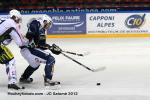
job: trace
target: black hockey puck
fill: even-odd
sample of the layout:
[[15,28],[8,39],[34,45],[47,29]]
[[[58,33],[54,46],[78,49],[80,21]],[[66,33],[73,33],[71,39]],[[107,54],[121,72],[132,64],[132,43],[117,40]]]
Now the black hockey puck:
[[24,85],[23,87],[22,85],[21,89],[25,89]]
[[102,84],[100,83],[95,84],[98,86]]

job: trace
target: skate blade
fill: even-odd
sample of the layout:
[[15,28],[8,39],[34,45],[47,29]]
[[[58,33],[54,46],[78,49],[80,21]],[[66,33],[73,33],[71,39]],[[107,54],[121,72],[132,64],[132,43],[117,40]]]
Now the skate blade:
[[11,93],[15,92],[13,93],[17,92],[20,92],[26,90],[24,89],[17,89],[19,90],[13,89],[8,89],[7,91],[8,93],[13,92]]
[[104,71],[106,68],[107,67],[104,66],[100,67],[96,69],[91,69],[92,72]]

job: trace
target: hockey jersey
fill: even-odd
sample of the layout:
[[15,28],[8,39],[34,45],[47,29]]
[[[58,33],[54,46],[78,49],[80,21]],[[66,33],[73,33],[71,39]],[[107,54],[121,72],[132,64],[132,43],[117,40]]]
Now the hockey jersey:
[[28,25],[28,32],[27,30],[26,38],[29,39],[30,42],[34,42],[37,48],[43,49],[47,49],[48,47],[47,48],[48,44],[46,44],[46,31],[43,27],[42,22],[39,20],[33,19]]
[[8,40],[10,41],[11,39],[15,40],[16,44],[20,47],[23,46],[25,41],[24,40],[20,30],[18,26],[18,24],[16,24],[16,22],[12,19],[8,19],[4,20],[0,20],[0,43],[2,43],[7,40]]

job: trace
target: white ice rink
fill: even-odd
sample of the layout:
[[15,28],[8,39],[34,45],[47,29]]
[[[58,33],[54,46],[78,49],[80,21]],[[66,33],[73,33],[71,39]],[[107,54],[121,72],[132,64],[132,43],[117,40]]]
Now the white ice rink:
[[[127,39],[123,38],[121,39],[48,39],[47,43],[51,44],[54,43],[61,47],[62,49],[79,53],[90,52],[90,54],[84,57],[79,57],[71,55],[70,56],[83,63],[91,68],[97,68],[101,66],[106,66],[107,68],[103,71],[95,72],[91,72],[68,59],[61,55],[54,55],[56,59],[55,71],[53,79],[61,82],[61,86],[60,90],[49,90],[44,88],[43,83],[44,65],[39,66],[41,67],[31,76],[34,78],[34,82],[32,84],[26,85],[26,90],[22,91],[29,93],[31,92],[36,93],[45,93],[42,96],[38,95],[24,95],[20,96],[16,95],[7,95],[7,78],[5,70],[5,66],[1,65],[0,70],[0,100],[15,100],[19,99],[26,100],[35,100],[33,99],[40,100],[90,100],[150,100],[150,38],[141,38],[143,39],[137,38],[136,39],[130,38]],[[27,63],[20,54],[19,48],[13,43],[10,44],[9,47],[14,54],[16,59],[16,63],[18,79],[24,70],[28,65]],[[74,96],[66,95],[68,96],[62,95],[46,95],[46,93],[52,93],[54,92],[67,93],[69,92],[78,93],[78,95],[72,95]],[[95,86],[99,82],[102,84],[99,86]]]

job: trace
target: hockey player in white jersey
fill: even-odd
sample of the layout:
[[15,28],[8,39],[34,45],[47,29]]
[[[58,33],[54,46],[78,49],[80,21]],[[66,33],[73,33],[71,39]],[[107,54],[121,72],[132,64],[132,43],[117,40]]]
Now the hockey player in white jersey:
[[52,23],[52,19],[47,15],[43,15],[43,17],[38,19],[33,19],[29,22],[28,26],[28,30],[26,36],[27,39],[29,39],[30,45],[29,47],[22,47],[22,48],[21,52],[24,58],[28,61],[29,65],[25,70],[20,79],[20,82],[25,83],[31,83],[33,80],[34,79],[30,77],[34,71],[35,72],[38,69],[41,63],[44,63],[45,65],[44,72],[45,70],[44,81],[45,86],[54,86],[60,84],[60,82],[52,80],[53,74],[54,69],[55,59],[51,54],[44,51],[44,50],[49,49],[53,52],[51,53],[57,54],[57,55],[61,53],[61,49],[56,47],[55,45],[50,46],[49,44],[46,44],[46,33],[47,29],[51,27]]
[[21,15],[19,11],[15,10],[11,10],[9,14],[10,16],[10,18],[5,20],[0,20],[0,62],[1,64],[5,64],[6,66],[6,70],[8,77],[8,89],[15,89],[17,90],[22,88],[18,86],[17,85],[17,80],[16,71],[15,60],[13,54],[12,55],[11,51],[5,46],[11,42],[11,40],[14,40],[19,47],[21,47],[24,43],[23,44],[24,40],[23,42],[23,36],[22,36],[18,26],[19,22],[20,24],[21,19]]

